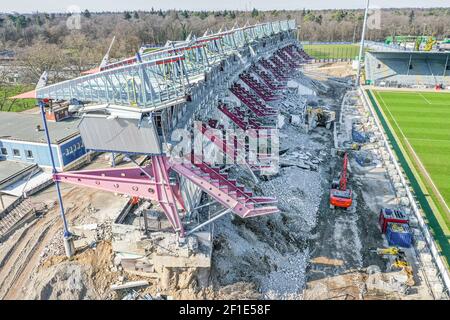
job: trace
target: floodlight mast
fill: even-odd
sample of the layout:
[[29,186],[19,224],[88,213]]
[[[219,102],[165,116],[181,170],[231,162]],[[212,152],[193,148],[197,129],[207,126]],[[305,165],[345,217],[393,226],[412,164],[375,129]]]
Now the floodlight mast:
[[370,0],[367,0],[365,13],[364,18],[362,34],[361,39],[359,55],[358,60],[358,67],[357,76],[355,84],[355,86],[358,86],[360,83],[361,66],[361,62],[363,54],[364,46],[365,35],[366,33],[367,21],[369,6]]

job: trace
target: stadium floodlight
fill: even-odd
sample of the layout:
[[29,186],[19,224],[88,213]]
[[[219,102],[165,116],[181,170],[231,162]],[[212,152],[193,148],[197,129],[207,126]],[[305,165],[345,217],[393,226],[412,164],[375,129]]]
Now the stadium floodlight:
[[358,65],[357,76],[355,85],[358,86],[360,82],[361,67],[361,63],[364,47],[364,43],[366,30],[368,13],[370,0],[367,0],[366,8],[364,18],[362,34],[361,38],[360,49],[358,59]]

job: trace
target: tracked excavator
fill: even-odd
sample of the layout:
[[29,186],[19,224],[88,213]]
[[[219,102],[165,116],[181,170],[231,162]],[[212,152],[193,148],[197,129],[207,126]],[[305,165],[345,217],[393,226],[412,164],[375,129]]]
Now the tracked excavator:
[[344,158],[342,170],[340,174],[339,180],[333,181],[330,192],[330,208],[335,209],[336,207],[345,209],[349,208],[352,204],[352,190],[348,188],[347,184],[348,182],[347,178],[348,156],[347,151],[344,155]]

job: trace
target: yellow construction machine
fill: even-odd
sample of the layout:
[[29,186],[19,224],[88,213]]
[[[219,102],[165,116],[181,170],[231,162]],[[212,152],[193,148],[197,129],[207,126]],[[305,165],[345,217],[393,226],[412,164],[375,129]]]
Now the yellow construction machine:
[[430,51],[432,50],[434,45],[435,45],[437,41],[433,37],[429,37],[425,45],[423,50],[426,51]]
[[406,259],[405,252],[397,247],[388,247],[386,248],[378,248],[374,250],[378,255],[383,256],[391,256],[396,258],[390,267],[394,269],[401,270],[407,276],[407,280],[406,285],[411,287],[415,284],[412,267]]
[[376,251],[377,254],[380,255],[384,256],[385,255],[394,255],[392,256],[404,255],[404,252],[397,247],[390,247],[386,248],[377,248]]
[[313,129],[318,126],[323,126],[329,129],[331,128],[331,124],[336,120],[336,113],[333,111],[328,110],[322,107],[308,107],[307,110],[307,114],[308,124],[309,130]]
[[393,268],[398,269],[399,269],[405,273],[407,277],[407,280],[406,285],[410,286],[410,287],[414,285],[415,283],[414,279],[412,266],[402,257],[397,257],[392,265]]

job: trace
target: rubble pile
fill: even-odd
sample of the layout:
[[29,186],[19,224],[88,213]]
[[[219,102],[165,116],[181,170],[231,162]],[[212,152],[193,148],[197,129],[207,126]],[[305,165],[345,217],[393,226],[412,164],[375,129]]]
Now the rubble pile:
[[[317,216],[323,193],[323,179],[324,165],[328,157],[327,144],[320,139],[321,134],[307,134],[300,126],[286,121],[279,131],[280,141],[280,171],[275,175],[271,176],[257,184],[241,170],[233,169],[235,177],[249,188],[255,190],[262,195],[278,198],[277,206],[282,212],[276,215],[245,221],[235,217],[221,219],[216,223],[213,262],[213,273],[218,277],[214,280],[221,286],[231,285],[236,282],[254,283],[264,299],[300,299],[306,283],[306,274],[309,258],[308,240],[317,223]],[[282,113],[297,114],[304,121],[304,115],[307,99],[294,93],[290,93],[278,105]]]

